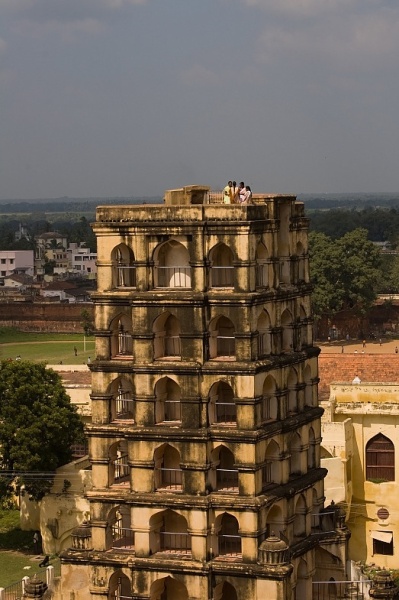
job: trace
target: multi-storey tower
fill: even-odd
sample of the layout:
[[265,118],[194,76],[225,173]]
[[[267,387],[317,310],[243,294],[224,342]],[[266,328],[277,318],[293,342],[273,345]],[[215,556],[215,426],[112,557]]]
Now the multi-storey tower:
[[[76,599],[129,598],[151,600],[284,600],[312,598],[312,579],[344,578],[344,548],[348,539],[342,529],[320,527],[325,470],[319,468],[320,420],[322,411],[317,405],[317,348],[313,346],[305,207],[292,196],[255,195],[253,205],[219,205],[206,187],[192,186],[167,192],[163,205],[98,207],[94,228],[98,241],[98,290],[95,295],[96,359],[93,363],[92,425],[89,429],[93,487],[88,496],[91,506],[91,539],[89,523],[73,533],[74,547],[63,555],[62,582],[64,593],[73,588]],[[322,552],[320,564],[324,574],[316,572],[315,547]],[[335,547],[320,550],[329,539]]]

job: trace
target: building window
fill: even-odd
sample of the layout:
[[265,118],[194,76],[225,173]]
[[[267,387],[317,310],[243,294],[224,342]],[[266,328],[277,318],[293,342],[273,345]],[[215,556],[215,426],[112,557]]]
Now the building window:
[[377,554],[384,555],[394,555],[393,546],[393,535],[392,531],[372,531],[371,535],[373,539],[373,555]]
[[6,259],[2,258],[1,260],[1,264],[6,264]]
[[382,434],[378,434],[367,443],[366,450],[366,479],[377,483],[387,481],[395,481],[395,451],[394,446],[390,439]]

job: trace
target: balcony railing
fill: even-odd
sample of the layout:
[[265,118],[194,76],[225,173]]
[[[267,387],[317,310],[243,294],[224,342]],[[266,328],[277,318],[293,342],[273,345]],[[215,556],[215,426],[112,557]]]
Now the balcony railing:
[[223,336],[217,335],[216,338],[217,349],[216,351],[218,357],[222,356],[226,356],[231,357],[235,356],[235,340],[234,336]]
[[119,331],[118,334],[118,354],[121,355],[132,355],[132,340],[131,333],[123,331]]
[[128,455],[124,454],[113,461],[114,467],[114,483],[120,483],[128,481],[130,473],[129,466],[127,460]]
[[117,548],[119,549],[126,548],[130,549],[134,547],[134,533],[133,529],[129,528],[122,527],[118,524],[114,524],[112,527],[112,548]]
[[166,468],[162,467],[155,470],[159,472],[159,484],[158,489],[181,490],[182,486],[182,470],[174,468]]
[[241,555],[241,536],[237,535],[229,534],[219,534],[218,538],[219,542],[219,555],[228,556],[236,556]]
[[168,357],[181,357],[181,341],[179,335],[170,336],[166,336],[164,331],[156,334],[156,338],[155,342],[157,350],[157,358]]
[[220,491],[238,491],[238,469],[232,469],[216,468],[217,478],[217,489]]
[[155,266],[157,277],[157,287],[170,288],[191,288],[191,267],[187,266]]
[[210,272],[211,276],[211,287],[234,287],[234,266],[211,266]]
[[136,287],[136,267],[131,265],[127,265],[123,263],[118,263],[117,268],[117,287]]
[[116,399],[116,419],[133,419],[133,414],[134,400],[130,396],[130,392],[120,392]]
[[189,533],[179,533],[160,531],[160,545],[161,551],[170,551],[187,553],[191,552],[191,541]]

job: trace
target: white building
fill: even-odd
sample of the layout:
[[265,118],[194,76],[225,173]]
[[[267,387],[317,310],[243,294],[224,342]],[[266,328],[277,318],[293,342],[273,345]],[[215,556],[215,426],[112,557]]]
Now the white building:
[[0,278],[6,277],[12,274],[24,274],[32,276],[34,275],[34,254],[33,250],[6,250],[0,251]]

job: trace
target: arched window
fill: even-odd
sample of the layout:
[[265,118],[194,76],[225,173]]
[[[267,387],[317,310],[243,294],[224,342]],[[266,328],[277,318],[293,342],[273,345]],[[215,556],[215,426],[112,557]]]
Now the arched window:
[[268,276],[268,265],[267,261],[268,257],[268,253],[267,249],[263,243],[259,243],[256,250],[256,287],[266,287],[269,285]]
[[151,584],[149,600],[188,600],[188,593],[186,588],[184,584],[171,577],[165,577],[167,578],[158,579]]
[[224,513],[222,517],[217,519],[215,523],[215,529],[219,528],[218,536],[219,556],[236,556],[241,555],[241,537],[239,533],[239,524],[237,520],[234,516],[227,513]]
[[292,437],[289,445],[290,463],[290,476],[296,476],[301,474],[301,457],[302,443],[300,435],[296,432]]
[[155,409],[155,419],[156,423],[171,422],[181,422],[181,390],[179,385],[169,377],[164,377],[158,381],[155,387],[156,406]]
[[289,375],[287,384],[288,390],[288,397],[287,408],[289,416],[298,412],[298,389],[297,391],[298,378],[295,369],[291,369]]
[[214,384],[211,388],[209,396],[209,420],[210,424],[214,424],[235,425],[237,416],[236,405],[234,399],[234,394],[230,385],[224,382],[219,382]]
[[309,439],[308,458],[307,463],[308,461],[308,469],[315,468],[316,466],[316,443],[315,434],[313,429],[312,426],[309,430]]
[[293,320],[290,312],[287,308],[281,315],[282,339],[282,352],[289,352],[293,350]]
[[111,510],[111,511],[108,517],[108,522],[112,526],[110,527],[111,533],[110,546],[113,548],[131,550],[134,546],[134,532],[131,526],[130,506],[123,504]]
[[298,282],[304,282],[305,280],[305,259],[304,250],[303,246],[301,242],[298,242],[296,246],[297,271],[297,278]]
[[222,582],[215,587],[213,596],[214,600],[237,600],[237,593],[234,587],[230,583],[226,582]]
[[168,444],[165,444],[155,450],[154,455],[155,473],[154,471],[155,481],[155,489],[160,490],[176,491],[182,489],[182,472],[180,464],[180,454],[176,449]]
[[132,323],[130,318],[126,315],[121,315],[113,320],[111,324],[111,329],[112,333],[111,340],[111,356],[115,358],[132,356]]
[[121,288],[128,287],[136,287],[136,267],[134,263],[134,255],[131,249],[124,244],[121,244],[114,248],[111,254],[111,258],[113,267],[113,287]]
[[109,479],[110,485],[128,485],[130,478],[130,468],[128,463],[127,440],[121,440],[111,445],[109,449]]
[[156,319],[153,326],[154,340],[154,358],[181,357],[180,323],[176,317],[167,312],[165,312]]
[[159,513],[155,513],[150,519],[150,551],[152,555],[158,552],[164,552],[168,554],[191,554],[191,541],[186,520],[183,516],[172,510],[168,509]]
[[300,538],[306,536],[306,517],[307,509],[305,500],[303,496],[304,495],[300,495],[297,501],[295,509],[294,530],[294,538]]
[[258,333],[258,356],[260,357],[267,356],[271,354],[271,324],[270,317],[267,311],[263,310],[259,317],[257,325]]
[[110,577],[109,584],[109,594],[108,598],[111,600],[121,600],[125,598],[130,598],[132,594],[132,587],[130,579],[120,570],[118,570]]
[[279,458],[280,458],[280,449],[278,444],[273,440],[268,444],[265,455],[265,460],[264,464],[262,468],[262,489],[266,489],[268,487],[272,484],[279,484],[281,481],[281,470]]
[[224,244],[219,244],[211,250],[209,254],[210,266],[210,288],[230,287],[234,287],[234,268],[233,263],[234,255],[230,248]]
[[265,422],[277,419],[278,415],[278,408],[276,394],[276,383],[273,377],[269,375],[267,376],[263,385],[262,396],[262,421]]
[[112,394],[111,409],[111,420],[127,420],[131,421],[134,420],[134,402],[131,382],[123,377],[116,380],[111,384],[110,389]]
[[286,526],[284,521],[283,514],[282,510],[280,506],[274,505],[269,511],[267,515],[266,522],[267,526],[266,531],[266,537],[270,535],[277,535],[277,537],[280,537],[281,532],[285,531]]
[[155,266],[155,286],[163,288],[187,288],[191,287],[191,268],[189,264],[189,254],[187,248],[182,244],[175,240],[170,240],[157,248],[154,254]]
[[390,439],[380,433],[379,433],[368,442],[366,448],[366,479],[370,481],[376,480],[379,481],[395,481],[395,451],[394,446]]
[[213,320],[210,325],[210,358],[233,358],[235,355],[235,329],[233,323],[226,317],[222,316]]
[[235,459],[233,454],[229,449],[224,446],[220,446],[213,451],[212,456],[212,461],[216,468],[216,488],[218,491],[231,492],[238,492],[238,470],[235,464]]

